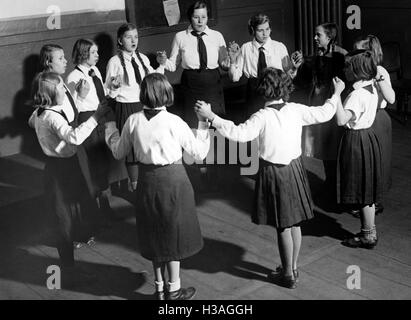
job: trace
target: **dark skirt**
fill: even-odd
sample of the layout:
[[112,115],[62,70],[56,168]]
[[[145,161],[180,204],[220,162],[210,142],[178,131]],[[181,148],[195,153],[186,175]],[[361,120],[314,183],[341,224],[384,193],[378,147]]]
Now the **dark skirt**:
[[154,262],[161,262],[178,261],[191,256],[200,251],[203,246],[203,240],[196,212],[193,188],[187,176],[184,166],[180,164],[173,164],[165,166],[160,166],[139,164],[139,182],[137,188],[137,197],[136,220],[140,251],[143,257]]
[[[107,146],[105,142],[105,124],[103,123],[97,126],[90,135],[84,142],[83,145],[86,151],[88,159],[88,163],[91,175],[93,186],[97,193],[107,189],[109,186],[108,178],[109,166],[111,159],[111,153]],[[89,112],[83,112],[79,113],[78,120],[80,124],[88,120],[94,113],[94,110]]]
[[259,78],[249,78],[247,83],[246,96],[246,106],[247,110],[246,111],[246,115],[247,119],[254,113],[258,111],[260,109],[264,107],[265,102],[263,97],[257,93],[258,79]]
[[382,161],[380,144],[373,128],[360,130],[346,130],[342,138],[339,148],[337,163],[337,202],[341,204],[357,205],[362,206],[369,205],[382,201],[383,190],[382,181]]
[[74,262],[73,245],[73,241],[84,241],[93,233],[93,226],[91,222],[95,217],[97,210],[96,202],[92,199],[89,192],[79,164],[78,158],[76,155],[69,158],[59,158],[47,157],[45,169],[45,198],[47,211],[53,222],[53,227],[56,240],[56,245],[63,265],[68,266],[72,266]]
[[[143,106],[140,102],[132,103],[123,103],[117,102],[115,106],[116,123],[117,127],[121,133],[125,123],[129,117],[131,115],[135,113],[139,112],[143,110]],[[134,148],[132,148],[131,152],[126,156],[125,160],[126,164],[130,164],[133,165],[137,164],[137,160],[135,156]]]
[[313,204],[308,180],[300,158],[294,160],[288,165],[282,165],[274,164],[260,159],[260,165],[255,187],[255,202],[256,210],[253,212],[252,221],[257,224],[270,225],[280,229],[297,225],[302,222],[313,218]]
[[381,147],[382,162],[383,172],[383,180],[384,192],[387,192],[390,188],[392,184],[391,168],[392,162],[392,122],[390,117],[387,112],[383,109],[378,109],[375,120],[372,127],[376,134]]
[[220,73],[218,69],[208,70],[186,70],[183,71],[181,81],[182,90],[184,97],[183,118],[191,128],[197,128],[198,123],[198,119],[194,111],[194,107],[197,100],[202,100],[211,105],[213,112],[219,115],[225,115],[225,108],[223,88]]
[[[338,152],[339,143],[344,132],[344,129],[338,125],[334,117],[329,121],[327,122],[303,127],[302,140],[302,145],[303,155],[323,160],[336,160]],[[329,97],[333,94],[329,85],[323,85],[321,86],[314,86],[310,94],[308,105],[311,106],[322,106]]]

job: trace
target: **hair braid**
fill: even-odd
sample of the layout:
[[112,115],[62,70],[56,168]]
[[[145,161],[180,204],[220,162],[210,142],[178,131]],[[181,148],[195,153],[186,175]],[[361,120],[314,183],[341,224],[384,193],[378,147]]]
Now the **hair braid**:
[[123,67],[124,75],[124,82],[128,85],[130,85],[129,78],[129,76],[127,72],[125,64],[124,53],[120,50],[119,49],[118,54],[119,58],[122,66]]
[[148,69],[144,63],[141,56],[139,51],[138,50],[137,48],[136,53],[136,54],[140,62],[143,67],[145,74],[146,75],[150,74],[149,73]]

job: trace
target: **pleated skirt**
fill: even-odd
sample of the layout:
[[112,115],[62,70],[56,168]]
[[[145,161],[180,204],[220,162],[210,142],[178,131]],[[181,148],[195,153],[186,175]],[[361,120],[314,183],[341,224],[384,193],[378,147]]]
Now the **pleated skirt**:
[[274,164],[260,159],[260,165],[255,187],[255,209],[252,216],[252,221],[257,224],[270,225],[278,229],[286,228],[297,225],[302,222],[313,218],[313,203],[307,176],[302,164],[301,158],[292,160],[289,165],[282,165]]
[[183,165],[179,164],[173,164],[162,166],[139,164],[139,180],[137,191],[136,223],[140,250],[143,257],[154,262],[178,261],[191,256],[200,251],[204,246],[195,206],[194,192]]
[[379,141],[376,134],[372,128],[358,130],[346,130],[343,136],[339,147],[337,163],[337,202],[341,204],[365,206],[373,204],[382,201],[383,191],[383,174],[381,148]]
[[[303,127],[302,140],[302,149],[305,156],[323,160],[331,160],[335,161],[337,158],[339,144],[344,132],[343,128],[338,126],[334,117],[329,121],[327,122]],[[309,106],[322,106],[328,98],[330,98],[332,94],[332,90],[330,86],[331,85],[313,86],[308,102]]]
[[221,115],[225,114],[225,108],[223,88],[221,79],[221,75],[218,69],[206,70],[184,70],[182,74],[181,83],[184,96],[183,118],[191,128],[197,128],[198,120],[194,110],[194,106],[197,100],[201,100],[211,104],[212,109],[216,114]]
[[[117,127],[121,133],[125,123],[129,117],[131,115],[135,113],[143,110],[143,106],[140,102],[130,103],[126,103],[116,102],[115,108],[116,122]],[[126,164],[130,164],[134,165],[137,164],[137,160],[135,156],[134,148],[132,148],[131,152],[126,156],[125,160]]]
[[375,120],[372,126],[372,128],[375,132],[380,143],[382,159],[383,175],[383,180],[384,192],[387,192],[390,188],[392,184],[391,165],[392,167],[392,122],[390,117],[388,113],[383,109],[378,109]]

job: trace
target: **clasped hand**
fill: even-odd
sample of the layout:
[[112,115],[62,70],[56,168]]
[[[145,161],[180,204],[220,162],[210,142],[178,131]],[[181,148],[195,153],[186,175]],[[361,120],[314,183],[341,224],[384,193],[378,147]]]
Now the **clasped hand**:
[[203,101],[197,100],[196,105],[195,103],[194,109],[196,113],[199,120],[202,121],[208,120],[212,121],[216,115],[212,112],[211,105]]

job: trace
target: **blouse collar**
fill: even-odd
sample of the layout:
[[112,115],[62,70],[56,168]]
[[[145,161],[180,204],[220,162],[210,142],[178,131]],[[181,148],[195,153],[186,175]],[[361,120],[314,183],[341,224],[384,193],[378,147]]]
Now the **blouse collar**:
[[[192,30],[193,32],[194,30],[191,24],[188,26],[187,33],[190,34],[191,34]],[[208,26],[206,26],[203,32],[204,33],[207,35],[209,35],[209,32],[210,30]]]

